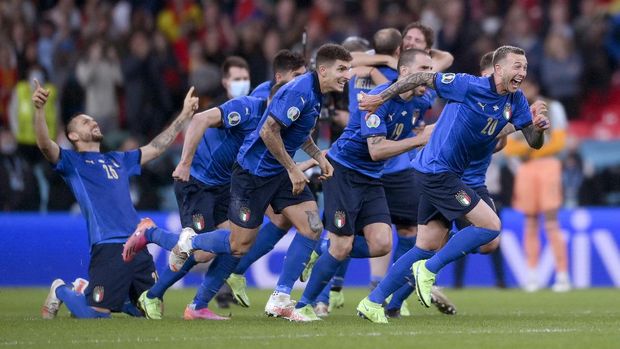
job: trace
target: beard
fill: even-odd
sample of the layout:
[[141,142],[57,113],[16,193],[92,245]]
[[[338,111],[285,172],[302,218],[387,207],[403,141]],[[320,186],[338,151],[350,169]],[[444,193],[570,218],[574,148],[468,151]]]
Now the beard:
[[92,134],[92,140],[96,142],[101,142],[104,138],[105,137],[101,134]]

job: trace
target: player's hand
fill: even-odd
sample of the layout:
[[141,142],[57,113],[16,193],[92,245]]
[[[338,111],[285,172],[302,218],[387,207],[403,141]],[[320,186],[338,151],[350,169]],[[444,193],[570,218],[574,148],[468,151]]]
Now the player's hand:
[[320,164],[314,159],[311,158],[309,159],[297,164],[297,167],[303,172]]
[[530,106],[530,110],[532,114],[533,118],[532,120],[534,125],[540,130],[543,131],[549,129],[551,125],[548,116],[548,111],[547,104],[541,100],[537,100]]
[[424,127],[421,133],[418,133],[418,136],[423,145],[426,145],[430,139],[434,127],[431,127],[428,126]]
[[362,110],[368,111],[369,113],[373,113],[382,103],[382,98],[378,95],[370,95],[363,92],[359,93],[358,95],[359,109]]
[[550,121],[548,117],[542,114],[536,114],[533,119],[533,123],[537,129],[541,132],[550,129],[551,125]]
[[298,195],[303,192],[305,186],[309,181],[301,170],[295,165],[291,170],[288,171],[288,174],[293,187],[292,192],[293,195]]
[[190,171],[190,166],[185,165],[181,163],[179,163],[175,169],[172,174],[173,179],[177,181],[180,181],[185,182],[189,181]]
[[40,84],[37,79],[34,79],[33,82],[35,86],[35,90],[32,97],[32,101],[36,109],[42,109],[46,103],[50,92],[49,90],[43,88]]
[[183,112],[190,115],[191,116],[198,109],[199,105],[199,98],[193,96],[194,89],[193,85],[189,90],[185,97],[183,107]]
[[327,180],[333,176],[334,169],[330,162],[326,159],[324,155],[322,154],[318,161],[319,162],[319,166],[321,170],[321,174],[319,177],[320,180]]

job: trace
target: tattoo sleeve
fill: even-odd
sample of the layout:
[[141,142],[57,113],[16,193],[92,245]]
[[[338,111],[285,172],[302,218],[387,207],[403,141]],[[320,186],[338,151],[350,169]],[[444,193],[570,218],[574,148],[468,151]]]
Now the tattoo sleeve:
[[540,131],[532,124],[521,130],[525,138],[530,146],[535,149],[539,149],[543,146],[544,142],[544,132]]
[[302,146],[302,150],[307,153],[310,157],[318,161],[319,155],[322,152],[314,142],[311,136],[309,136],[305,143]]
[[297,165],[286,151],[281,136],[281,125],[271,116],[269,116],[263,125],[260,131],[260,135],[267,148],[280,164],[288,170],[292,169]]
[[422,85],[432,87],[430,88],[435,88],[434,82],[436,73],[428,72],[418,72],[406,76],[399,79],[393,84],[385,90],[380,93],[383,102],[384,102],[399,94],[412,90],[417,87]]
[[369,140],[370,144],[371,144],[375,145],[380,143],[387,138],[384,136],[376,136],[374,137],[370,137]]

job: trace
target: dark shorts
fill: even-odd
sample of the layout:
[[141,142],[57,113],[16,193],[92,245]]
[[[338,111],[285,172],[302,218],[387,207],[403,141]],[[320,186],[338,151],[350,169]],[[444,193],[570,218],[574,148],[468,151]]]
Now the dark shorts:
[[384,189],[391,218],[392,223],[396,225],[409,226],[417,226],[417,215],[419,200],[419,191],[416,185],[414,169],[409,169],[402,171],[383,175],[381,179]]
[[[488,191],[486,185],[482,185],[484,186],[480,186],[472,188],[480,197],[487,204],[497,213],[497,209],[496,209],[494,201]],[[458,230],[460,230],[472,224],[463,217],[456,220],[455,223]]]
[[262,224],[265,212],[268,206],[271,205],[275,213],[280,214],[284,208],[302,203],[308,201],[314,201],[315,199],[307,185],[305,185],[303,192],[296,196],[292,194],[292,184],[286,171],[276,175],[268,177],[262,177],[251,174],[236,163],[234,164],[231,182],[231,198],[228,213],[229,220],[239,226],[250,229],[258,227]]
[[390,214],[381,180],[367,176],[346,167],[333,160],[328,158],[334,168],[334,176],[323,183],[324,203],[324,225],[327,230],[339,236],[350,236],[361,232],[364,227],[372,223],[385,223],[391,226]]
[[415,171],[416,182],[420,191],[420,200],[418,210],[418,224],[426,224],[432,220],[438,219],[443,221],[447,227],[452,221],[464,216],[474,208],[480,200],[479,195],[467,185],[462,182],[459,176],[453,173],[449,172],[434,174],[427,174]]
[[91,252],[91,259],[89,267],[89,285],[84,293],[89,306],[104,308],[116,312],[120,312],[125,301],[129,298],[132,303],[136,304],[138,297],[145,291],[153,286],[157,278],[156,271],[152,257],[146,249],[140,251],[130,263],[125,263],[122,259],[123,243],[113,243],[109,244],[101,244],[93,246]]
[[191,227],[198,233],[215,230],[218,225],[228,220],[227,214],[230,201],[230,185],[228,184],[217,186],[208,186],[191,176],[188,182],[178,181],[174,181],[174,189],[179,211],[182,227]]

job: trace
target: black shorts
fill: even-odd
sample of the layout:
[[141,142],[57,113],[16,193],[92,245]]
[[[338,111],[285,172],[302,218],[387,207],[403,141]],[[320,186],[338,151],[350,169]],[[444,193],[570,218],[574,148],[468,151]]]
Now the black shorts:
[[414,169],[408,169],[403,171],[388,174],[384,174],[381,179],[384,188],[392,223],[396,225],[409,226],[417,226],[417,215],[419,200],[419,191],[416,185]]
[[[497,209],[496,209],[494,201],[488,191],[486,185],[482,185],[474,188],[472,188],[480,197],[487,204],[497,213]],[[461,230],[471,225],[472,224],[463,217],[456,220],[455,224],[458,230]]]
[[270,204],[276,214],[281,213],[284,208],[302,203],[308,201],[314,201],[315,199],[307,185],[299,195],[292,195],[292,184],[286,171],[273,176],[265,177],[256,176],[235,163],[233,170],[231,181],[231,198],[228,213],[229,220],[239,226],[250,229],[257,228],[262,224],[265,211]]
[[208,186],[190,175],[189,182],[177,181],[174,182],[174,189],[179,211],[182,227],[191,227],[198,233],[215,230],[220,224],[228,220],[227,214],[230,201],[230,185],[228,184],[217,186]]
[[339,236],[350,236],[361,232],[364,227],[372,223],[384,223],[391,225],[390,215],[382,183],[380,179],[370,177],[348,168],[329,158],[328,159],[334,168],[333,177],[323,183],[324,203],[324,225],[327,230]]
[[89,306],[104,308],[114,312],[121,312],[125,301],[129,298],[132,303],[136,304],[138,297],[153,286],[157,278],[156,270],[151,256],[147,249],[140,251],[130,263],[125,263],[122,259],[123,243],[111,243],[109,244],[101,244],[93,246],[91,252],[91,259],[89,267],[89,285],[84,293]]
[[448,172],[433,174],[426,174],[415,170],[416,181],[420,192],[420,200],[418,210],[418,224],[426,224],[430,221],[436,219],[442,220],[447,226],[456,219],[464,216],[474,208],[480,200],[480,198],[477,193],[461,181],[460,177],[454,173]]

